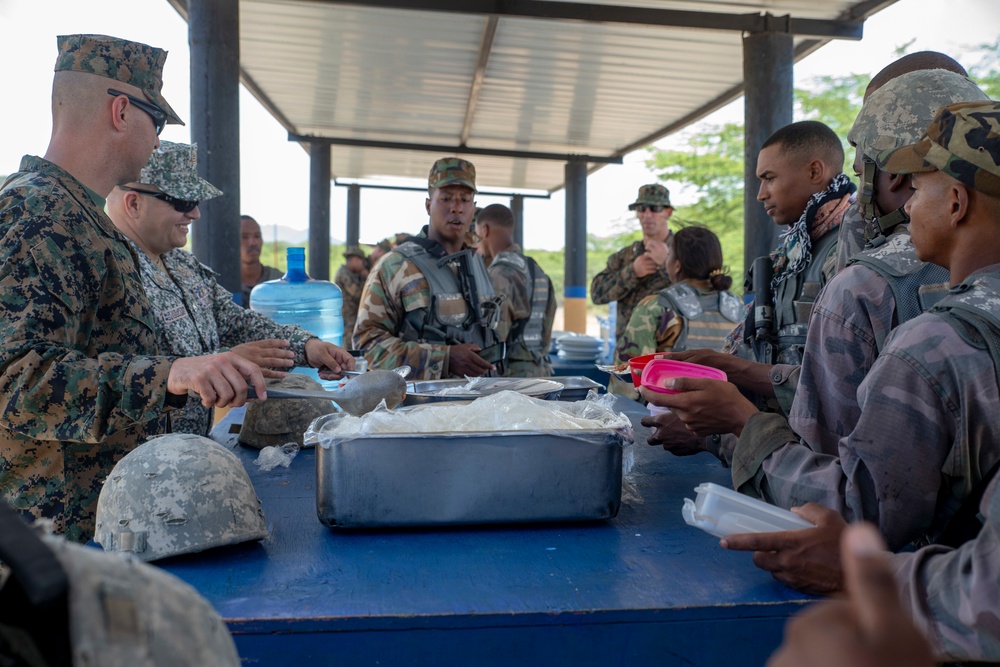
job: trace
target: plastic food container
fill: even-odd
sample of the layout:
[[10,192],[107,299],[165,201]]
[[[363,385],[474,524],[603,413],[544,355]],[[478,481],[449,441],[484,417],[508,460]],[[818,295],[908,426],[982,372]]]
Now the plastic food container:
[[631,358],[629,361],[629,365],[634,386],[637,390],[641,385],[641,376],[645,366],[658,355],[654,353]]
[[667,380],[680,377],[716,379],[726,381],[727,377],[723,371],[710,367],[694,363],[662,359],[654,359],[645,365],[642,371],[640,385],[659,393],[677,394],[677,391],[664,387]]
[[815,526],[794,513],[713,483],[704,483],[694,488],[697,494],[696,501],[685,498],[682,510],[682,515],[686,523],[721,538],[733,534],[775,532],[810,528]]

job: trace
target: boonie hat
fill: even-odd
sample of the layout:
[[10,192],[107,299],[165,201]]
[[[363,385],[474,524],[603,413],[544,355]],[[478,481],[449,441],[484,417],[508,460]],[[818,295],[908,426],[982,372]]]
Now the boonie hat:
[[156,186],[162,192],[179,199],[190,201],[204,201],[220,196],[223,192],[197,175],[197,145],[161,141],[159,148],[155,149],[145,167],[141,170],[139,183]]
[[463,159],[455,157],[450,157],[437,160],[430,170],[428,181],[428,188],[433,189],[453,185],[464,185],[476,193],[476,172],[473,164]]
[[362,249],[357,245],[350,245],[345,248],[345,252],[342,254],[346,258],[352,256],[356,256],[362,259],[366,259],[366,255]]
[[185,124],[162,96],[162,69],[167,55],[167,51],[140,43],[104,35],[86,34],[57,36],[58,54],[54,70],[83,72],[122,82],[141,89],[149,101],[164,111],[170,124]]
[[628,206],[628,210],[634,210],[641,205],[663,206],[672,208],[669,198],[669,190],[664,186],[660,184],[648,184],[640,187],[636,201]]
[[969,187],[992,197],[1000,197],[1000,102],[982,101],[951,104],[940,109],[918,143],[900,149],[886,162],[885,171],[903,174],[939,170]]
[[857,147],[860,154],[873,159],[878,167],[884,169],[886,161],[901,147],[914,144],[919,140],[939,109],[945,105],[963,101],[988,100],[988,96],[970,78],[942,69],[909,72],[890,81],[869,96],[858,115],[848,135],[849,142]]

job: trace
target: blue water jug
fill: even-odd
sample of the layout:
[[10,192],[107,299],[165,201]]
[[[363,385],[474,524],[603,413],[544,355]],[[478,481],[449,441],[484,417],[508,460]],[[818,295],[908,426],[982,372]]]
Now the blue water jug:
[[[309,278],[305,270],[305,248],[289,247],[287,251],[287,272],[282,278],[259,284],[253,288],[250,297],[250,307],[283,325],[294,324],[300,326],[325,341],[342,346],[344,331],[342,312],[343,297],[340,288],[332,282]],[[319,381],[317,370],[308,368],[294,368],[294,372],[306,374]]]

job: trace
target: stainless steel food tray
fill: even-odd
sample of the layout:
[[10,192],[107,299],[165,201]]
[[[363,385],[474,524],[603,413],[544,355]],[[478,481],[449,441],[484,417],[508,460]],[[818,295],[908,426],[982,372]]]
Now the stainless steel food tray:
[[571,401],[584,400],[590,389],[594,389],[599,393],[604,393],[606,386],[584,376],[553,376],[544,378],[565,385],[558,400],[565,401]]
[[328,526],[357,528],[591,520],[615,517],[621,503],[622,436],[609,429],[596,431],[406,434],[371,435],[317,447],[317,510],[320,520]]
[[506,390],[513,390],[526,395],[546,400],[558,400],[565,386],[548,378],[489,378],[484,381],[484,385],[474,392],[460,393],[440,394],[441,390],[460,388],[469,383],[466,379],[455,378],[439,380],[407,382],[407,395],[402,404],[408,406],[437,402],[473,400],[480,397]]

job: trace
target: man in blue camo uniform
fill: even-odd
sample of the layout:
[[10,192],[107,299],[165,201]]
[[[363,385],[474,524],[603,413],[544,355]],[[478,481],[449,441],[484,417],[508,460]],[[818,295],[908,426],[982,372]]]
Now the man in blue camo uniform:
[[[297,325],[282,326],[258,312],[242,308],[234,302],[233,295],[218,283],[215,272],[182,248],[186,242],[189,225],[200,218],[199,202],[222,195],[221,191],[197,175],[196,167],[196,146],[163,141],[154,152],[136,182],[114,188],[108,199],[108,213],[117,228],[134,244],[139,260],[143,284],[155,314],[157,338],[162,353],[187,357],[209,354],[228,348],[263,368],[266,377],[279,378],[294,365],[319,367],[325,379],[340,378],[342,369],[353,369],[353,358],[342,348],[325,342]],[[190,400],[187,405],[170,415],[170,432],[207,435],[213,423],[213,410]]]
[[[895,328],[857,391],[859,417],[853,429],[839,440],[836,453],[820,452],[801,439],[781,416],[760,412],[727,383],[683,379],[674,386],[682,392],[675,395],[645,393],[646,399],[673,410],[695,432],[728,432],[740,437],[730,458],[734,488],[785,508],[814,502],[837,511],[847,520],[863,519],[875,522],[892,551],[936,541],[945,533],[958,508],[1000,458],[1000,421],[996,411],[1000,390],[992,342],[1000,327],[1000,104],[972,102],[943,107],[918,144],[892,150],[883,167],[889,174],[909,174],[914,193],[905,206],[918,259],[949,268],[951,290],[933,309]],[[718,405],[728,406],[721,416],[704,418],[710,409],[719,414]]]
[[266,386],[259,367],[232,352],[189,360],[159,354],[153,313],[141,284],[135,251],[102,210],[113,187],[136,180],[154,148],[164,124],[182,122],[161,95],[161,71],[167,52],[138,43],[100,35],[59,36],[52,97],[53,131],[45,157],[26,156],[0,193],[0,494],[27,518],[51,520],[54,529],[72,540],[85,541],[92,536],[98,493],[114,463],[149,435],[165,432],[167,411],[186,403],[188,390],[198,393],[206,406],[243,405],[249,382],[266,396]]

